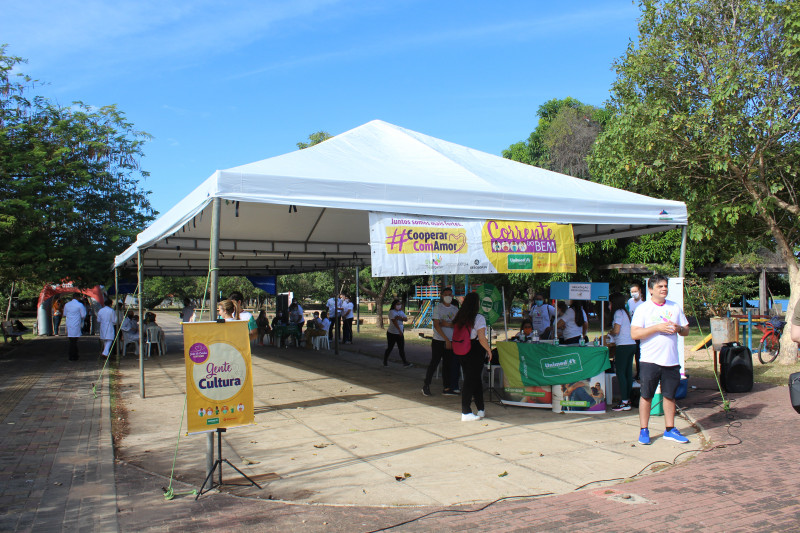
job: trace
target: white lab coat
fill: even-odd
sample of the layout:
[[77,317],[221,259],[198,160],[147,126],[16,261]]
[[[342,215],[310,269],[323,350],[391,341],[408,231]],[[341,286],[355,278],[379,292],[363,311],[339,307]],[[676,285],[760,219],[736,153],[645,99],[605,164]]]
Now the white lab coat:
[[83,323],[86,316],[86,309],[83,303],[77,299],[73,299],[64,306],[64,317],[66,322],[67,336],[70,337],[80,337]]
[[114,326],[116,323],[116,313],[111,307],[105,306],[97,312],[97,317],[100,327],[99,335],[101,340],[114,340],[115,336],[115,331]]

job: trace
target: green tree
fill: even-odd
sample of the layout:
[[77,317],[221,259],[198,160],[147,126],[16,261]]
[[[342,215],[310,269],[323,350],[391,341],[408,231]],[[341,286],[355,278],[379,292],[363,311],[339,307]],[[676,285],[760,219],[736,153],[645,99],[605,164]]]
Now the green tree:
[[589,178],[586,158],[596,137],[609,117],[608,111],[581,102],[571,97],[561,99],[551,99],[540,106],[537,112],[538,120],[536,128],[530,135],[527,141],[522,141],[511,145],[508,149],[503,151],[503,157],[535,166],[583,178]]
[[[608,184],[686,202],[691,216],[690,236],[695,242],[712,241],[716,247],[734,250],[750,247],[754,242],[776,250],[788,268],[791,290],[790,312],[800,295],[800,271],[798,267],[798,242],[800,226],[797,196],[800,159],[799,40],[800,4],[797,0],[642,0],[638,43],[630,44],[626,53],[615,64],[617,76],[610,95],[614,116],[596,142],[589,169]],[[784,361],[795,360],[788,334],[783,338]]]
[[95,107],[79,102],[65,108],[34,92],[35,84],[28,76],[13,74],[24,61],[20,58],[6,55],[6,46],[0,46],[0,242],[0,281],[26,280],[40,282],[58,282],[67,277],[83,285],[107,282],[112,259],[132,242],[136,234],[153,216],[146,191],[141,189],[139,179],[148,176],[139,166],[143,143],[149,137],[135,128],[115,106]]
[[310,134],[308,138],[308,142],[298,142],[296,146],[300,149],[304,149],[316,145],[329,139],[333,137],[330,133],[321,130],[314,133]]

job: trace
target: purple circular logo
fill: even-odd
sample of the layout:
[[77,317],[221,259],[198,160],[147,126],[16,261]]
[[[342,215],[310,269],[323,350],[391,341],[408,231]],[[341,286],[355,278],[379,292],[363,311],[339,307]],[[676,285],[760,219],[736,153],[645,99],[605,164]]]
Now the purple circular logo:
[[195,343],[190,347],[189,352],[189,357],[193,362],[197,364],[205,362],[208,359],[209,353],[208,347],[202,343]]

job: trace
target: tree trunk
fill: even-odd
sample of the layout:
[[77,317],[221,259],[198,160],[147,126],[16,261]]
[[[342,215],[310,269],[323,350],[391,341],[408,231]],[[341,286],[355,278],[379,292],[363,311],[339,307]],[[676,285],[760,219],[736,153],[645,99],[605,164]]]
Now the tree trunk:
[[13,299],[13,294],[15,287],[15,282],[12,282],[11,290],[9,296],[8,304],[7,309],[5,316],[5,321],[8,321],[10,318],[10,311]]
[[792,261],[789,265],[789,277],[790,291],[788,308],[786,310],[786,318],[787,324],[782,335],[780,345],[780,353],[777,361],[781,364],[788,365],[796,363],[798,355],[798,345],[791,341],[790,331],[791,329],[791,320],[796,306],[800,297],[800,270],[796,261]]
[[385,277],[380,292],[375,292],[366,287],[361,287],[361,291],[374,299],[376,306],[377,324],[380,329],[384,329],[383,316],[383,310],[382,310],[384,298],[392,279],[391,277]]

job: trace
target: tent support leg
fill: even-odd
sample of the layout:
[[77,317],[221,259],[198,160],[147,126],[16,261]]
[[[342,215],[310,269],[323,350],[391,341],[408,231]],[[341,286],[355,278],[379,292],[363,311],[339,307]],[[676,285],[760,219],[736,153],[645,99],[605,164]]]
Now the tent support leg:
[[[217,197],[212,198],[212,212],[209,254],[209,312],[210,316],[209,320],[215,320],[217,307],[218,293],[218,275],[219,253],[220,221],[221,200]],[[214,454],[214,432],[207,432],[206,451],[207,451],[206,464],[206,473],[208,477],[213,470],[215,461]]]
[[[339,353],[340,323],[341,319],[341,315],[338,317],[334,316],[334,351],[337,356]],[[338,264],[334,263],[333,271],[334,291],[333,297],[335,302],[338,302],[338,288],[339,284],[338,273]]]
[[143,255],[141,250],[137,250],[137,270],[139,291],[138,292],[138,310],[139,318],[138,322],[139,336],[139,366],[140,388],[140,397],[144,399],[146,397],[145,392],[144,354],[144,346],[143,307]]
[[355,272],[356,292],[354,300],[356,309],[356,331],[360,334],[360,296],[359,285],[360,271],[358,266],[355,267]]
[[683,226],[682,229],[681,248],[680,252],[679,275],[680,279],[685,277],[685,261],[687,242],[687,230],[688,226]]

